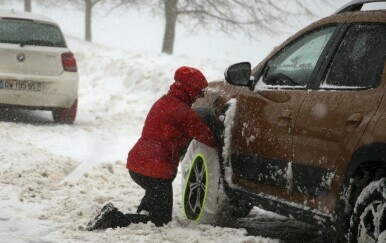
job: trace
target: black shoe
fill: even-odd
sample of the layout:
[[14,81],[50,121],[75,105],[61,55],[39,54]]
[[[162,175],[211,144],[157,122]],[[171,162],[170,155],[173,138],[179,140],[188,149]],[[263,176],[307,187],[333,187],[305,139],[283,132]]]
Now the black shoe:
[[92,220],[88,223],[86,228],[88,231],[92,231],[98,229],[106,229],[112,227],[114,227],[113,223],[114,219],[115,218],[118,211],[114,206],[112,203],[107,203],[101,210],[101,212]]

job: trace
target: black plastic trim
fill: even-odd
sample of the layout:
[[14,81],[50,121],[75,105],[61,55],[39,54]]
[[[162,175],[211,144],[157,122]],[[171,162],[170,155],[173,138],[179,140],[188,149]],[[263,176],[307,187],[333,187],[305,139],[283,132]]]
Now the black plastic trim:
[[198,114],[208,126],[211,129],[215,136],[216,142],[216,143],[218,146],[222,144],[222,141],[221,128],[219,123],[215,116],[209,109],[205,108],[202,108],[198,107],[200,108],[195,108],[195,110]]
[[[386,144],[384,143],[372,143],[364,145],[355,151],[352,156],[346,171],[343,183],[343,186],[347,187],[349,185],[350,181],[350,180],[353,176],[355,172],[360,165],[367,162],[379,162],[386,163]],[[341,192],[344,189],[342,188]]]
[[[329,193],[330,188],[325,181],[335,172],[332,170],[315,166],[301,164],[299,163],[269,158],[240,153],[235,153],[231,155],[231,162],[233,173],[237,176],[247,180],[280,188],[286,189],[291,188],[292,191],[304,194],[310,196],[323,196]],[[291,186],[290,184],[287,173],[289,165],[291,168]]]
[[227,193],[232,196],[232,198],[244,199],[261,208],[270,211],[283,215],[292,217],[296,219],[310,224],[316,226],[326,228],[333,224],[333,218],[331,215],[319,214],[316,210],[309,208],[304,207],[300,204],[298,207],[288,203],[280,199],[271,197],[262,193],[253,193],[249,191],[239,188],[230,188]]

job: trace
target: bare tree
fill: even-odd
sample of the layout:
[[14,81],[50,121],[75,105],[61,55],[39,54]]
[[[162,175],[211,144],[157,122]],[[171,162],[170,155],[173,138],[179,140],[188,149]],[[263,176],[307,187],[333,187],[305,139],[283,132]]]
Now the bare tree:
[[92,13],[93,7],[98,3],[102,1],[100,0],[84,0],[85,10],[85,40],[91,42],[92,40]]
[[176,26],[178,14],[180,14],[177,6],[178,0],[164,0],[165,22],[165,26],[164,35],[163,39],[162,52],[169,54],[173,53],[174,42],[175,38]]
[[198,29],[205,28],[215,28],[231,35],[238,31],[242,31],[252,36],[258,31],[262,31],[266,33],[276,33],[280,32],[278,26],[284,23],[288,25],[287,20],[293,20],[300,16],[313,16],[312,6],[306,5],[307,1],[297,0],[277,1],[271,0],[155,0],[151,1],[144,1],[140,4],[149,4],[153,6],[152,11],[158,14],[162,8],[165,19],[165,26],[162,49],[162,53],[173,54],[177,23],[185,24],[193,32]]
[[33,0],[24,0],[24,11],[29,12],[31,12],[32,8],[31,7],[31,1]]
[[121,4],[121,0],[73,0],[69,1],[57,0],[35,0],[37,1],[41,4],[43,5],[52,7],[52,6],[64,8],[62,7],[71,7],[69,6],[76,7],[78,10],[80,6],[84,11],[84,20],[85,32],[84,37],[85,35],[85,40],[91,42],[92,40],[92,28],[93,8],[99,3],[109,3],[109,5],[113,5],[113,6]]

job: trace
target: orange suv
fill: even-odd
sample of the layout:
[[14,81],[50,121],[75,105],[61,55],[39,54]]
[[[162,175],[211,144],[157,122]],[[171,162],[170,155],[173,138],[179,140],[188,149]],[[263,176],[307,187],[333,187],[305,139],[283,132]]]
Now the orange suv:
[[217,223],[221,220],[246,216],[254,206],[286,215],[305,222],[335,231],[339,241],[360,242],[386,242],[386,18],[386,10],[360,11],[363,5],[373,1],[352,1],[333,15],[315,22],[297,33],[278,47],[258,65],[251,70],[250,63],[239,63],[229,66],[225,72],[225,82],[212,82],[203,98],[195,102],[195,108],[216,134],[218,147],[214,150],[193,139],[181,164],[183,199],[183,208],[187,218],[204,223]]

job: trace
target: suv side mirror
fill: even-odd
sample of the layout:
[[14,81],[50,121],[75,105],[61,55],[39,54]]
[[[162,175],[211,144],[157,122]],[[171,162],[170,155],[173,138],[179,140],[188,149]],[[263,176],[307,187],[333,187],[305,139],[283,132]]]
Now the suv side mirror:
[[253,80],[251,78],[251,64],[248,62],[240,62],[242,63],[237,63],[230,66],[226,69],[224,74],[225,78],[226,81],[230,84],[240,86],[247,86],[251,88]]

